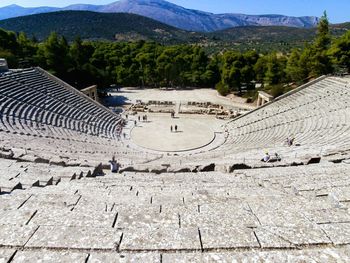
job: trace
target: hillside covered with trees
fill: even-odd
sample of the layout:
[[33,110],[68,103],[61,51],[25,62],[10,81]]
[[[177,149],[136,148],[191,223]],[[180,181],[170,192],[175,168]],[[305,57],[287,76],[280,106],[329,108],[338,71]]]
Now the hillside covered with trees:
[[85,11],[59,11],[61,12],[45,13],[8,19],[0,21],[0,27],[12,31],[19,32],[23,32],[30,37],[34,37],[40,41],[46,40],[53,31],[60,35],[65,37],[68,41],[72,41],[78,36],[85,40],[107,40],[111,41],[115,40],[124,41],[152,40],[164,44],[175,44],[198,40],[199,34],[193,40],[187,32],[162,23],[149,18],[133,14],[121,13],[101,13]]
[[[61,11],[57,12],[39,14],[0,20],[0,28],[11,31],[18,32],[23,32],[30,38],[35,38],[39,41],[43,41],[48,38],[51,32],[55,32],[59,35],[64,37],[68,42],[72,42],[78,37],[85,41],[91,41],[102,40],[122,42],[133,42],[141,40],[152,41],[165,45],[184,44],[196,44],[204,48],[206,53],[213,54],[227,50],[239,50],[243,52],[253,49],[260,53],[265,53],[272,50],[277,50],[284,53],[288,53],[293,47],[302,48],[306,43],[310,43],[314,38],[316,34],[316,28],[303,28],[280,26],[247,26],[235,27],[225,30],[207,33],[190,32],[176,28],[146,17],[127,13],[101,13],[85,11]],[[343,34],[346,30],[350,29],[350,23],[335,25],[330,25],[330,31],[333,36],[337,37]]]
[[76,87],[81,88],[91,84],[97,84],[102,88],[114,84],[129,86],[154,87],[215,87],[224,95],[232,91],[240,91],[242,86],[249,86],[254,81],[266,84],[264,88],[276,97],[290,88],[284,84],[293,82],[299,84],[310,78],[329,73],[343,71],[350,72],[350,31],[337,38],[332,38],[330,32],[327,18],[325,14],[320,21],[314,41],[301,48],[296,48],[286,55],[277,50],[266,53],[259,53],[253,50],[243,52],[231,50],[210,55],[201,46],[185,44],[179,45],[166,45],[142,40],[134,42],[84,41],[78,38],[70,43],[63,37],[55,33],[51,33],[47,39],[41,42],[29,38],[23,33],[18,34],[10,31],[0,30],[0,57],[6,58],[11,68],[20,67],[39,66],[51,72]]

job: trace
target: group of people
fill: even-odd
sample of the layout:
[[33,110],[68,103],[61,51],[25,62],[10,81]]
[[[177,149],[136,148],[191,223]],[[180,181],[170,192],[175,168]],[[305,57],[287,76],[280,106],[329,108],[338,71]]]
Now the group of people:
[[170,131],[173,132],[177,132],[178,130],[178,126],[176,125],[173,127],[171,124]]
[[262,157],[264,158],[260,160],[263,162],[278,162],[276,161],[280,162],[281,160],[281,158],[279,154],[277,153],[275,153],[273,157],[267,152],[266,152],[264,157]]
[[139,123],[142,119],[142,122],[147,122],[148,120],[148,119],[147,115],[140,116],[139,114],[138,119]]
[[[260,160],[263,162],[270,162],[281,161],[281,158],[277,152],[276,154],[275,152],[274,157],[270,157],[272,156],[267,152],[266,152],[264,157]],[[290,147],[294,145],[295,138],[293,137],[287,137],[286,142],[286,144]]]

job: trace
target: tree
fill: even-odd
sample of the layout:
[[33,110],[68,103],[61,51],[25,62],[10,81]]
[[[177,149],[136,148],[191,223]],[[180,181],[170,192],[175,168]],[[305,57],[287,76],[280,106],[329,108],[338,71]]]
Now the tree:
[[25,67],[29,65],[35,64],[33,58],[35,55],[37,51],[37,45],[31,39],[27,38],[26,34],[22,32],[18,35],[17,39],[18,47],[18,57],[20,61],[21,66]]
[[244,59],[241,53],[233,51],[229,51],[224,53],[223,57],[222,76],[222,83],[235,90],[241,91],[242,78],[242,74],[241,70],[244,65]]
[[243,55],[245,66],[241,68],[242,81],[246,83],[248,86],[251,81],[255,80],[255,75],[254,66],[257,62],[259,58],[259,56],[257,52],[255,51],[248,51],[243,54]]
[[64,37],[60,37],[54,32],[50,34],[50,35],[46,41],[39,45],[38,53],[36,58],[38,63],[45,68],[48,68],[52,73],[64,78],[66,75],[67,69],[69,66],[69,60],[68,55],[69,47],[67,42]]
[[220,81],[221,75],[220,77],[219,65],[220,61],[218,57],[219,56],[213,56],[209,61],[208,65],[206,67],[206,71],[202,74],[201,79],[204,87],[205,86],[214,88],[216,84]]
[[300,56],[299,67],[300,65],[300,79],[305,80],[303,79],[307,79],[310,75],[311,77],[311,65],[312,49],[310,45],[306,45]]
[[265,73],[267,69],[267,58],[266,56],[263,56],[259,57],[253,68],[255,73],[256,79],[258,82],[264,82],[265,74]]
[[290,80],[294,82],[299,81],[303,79],[303,75],[302,70],[300,66],[300,53],[297,49],[293,49],[288,59],[285,71],[288,78]]
[[331,73],[333,69],[332,70],[332,65],[331,60],[327,53],[331,43],[331,39],[329,29],[329,24],[328,17],[325,11],[324,14],[321,18],[317,28],[317,33],[316,38],[313,44],[310,48],[311,53],[310,60],[310,70],[311,70],[310,74],[313,76],[319,76],[325,74]]
[[10,67],[16,67],[18,62],[17,59],[16,54],[18,54],[18,48],[19,50],[18,44],[16,38],[16,34],[13,32],[7,31],[0,29],[0,53],[1,57],[7,59],[7,61]]
[[348,30],[345,34],[334,42],[329,51],[329,53],[332,57],[334,62],[338,67],[342,67],[346,68],[347,72],[350,73],[350,31]]
[[272,53],[268,55],[267,56],[266,65],[266,69],[264,81],[268,84],[270,85],[274,85],[282,82],[284,78],[284,74],[285,64],[286,62],[284,57],[278,58],[276,53]]
[[16,54],[18,51],[18,45],[16,35],[14,32],[8,31],[1,29],[0,30],[0,49],[9,51],[14,54]]
[[93,47],[90,43],[84,42],[78,37],[73,42],[69,47],[67,62],[69,60],[69,64],[66,64],[70,67],[66,69],[67,73],[67,77],[65,80],[69,83],[78,88],[83,88],[90,85],[97,84],[96,79],[94,74],[92,75],[90,70],[91,68],[90,61],[89,61],[94,51]]

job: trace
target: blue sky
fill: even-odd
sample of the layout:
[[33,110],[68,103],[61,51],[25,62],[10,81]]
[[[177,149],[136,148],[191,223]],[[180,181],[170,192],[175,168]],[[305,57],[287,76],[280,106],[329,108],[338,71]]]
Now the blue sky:
[[[296,16],[305,16],[310,15],[317,16],[321,16],[324,10],[327,10],[331,23],[350,21],[350,0],[168,0],[170,2],[189,8],[212,12],[215,13],[234,13],[257,14],[280,14]],[[105,4],[115,1],[113,0],[62,0],[58,1],[48,0],[0,0],[0,6],[4,6],[12,4],[16,4],[27,7],[44,6],[58,6],[60,7],[76,3],[99,4]]]

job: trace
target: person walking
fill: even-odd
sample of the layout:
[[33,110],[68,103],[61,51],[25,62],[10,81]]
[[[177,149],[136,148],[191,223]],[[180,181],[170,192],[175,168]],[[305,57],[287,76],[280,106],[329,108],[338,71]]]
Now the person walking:
[[175,124],[175,132],[177,132],[178,128],[177,124],[176,126]]
[[170,130],[172,134],[173,131],[173,126],[171,124]]

